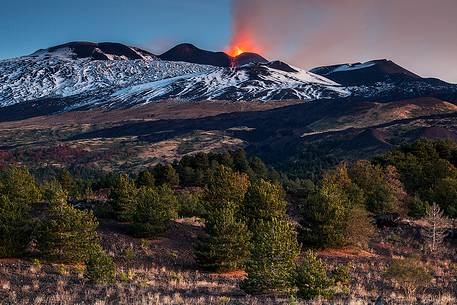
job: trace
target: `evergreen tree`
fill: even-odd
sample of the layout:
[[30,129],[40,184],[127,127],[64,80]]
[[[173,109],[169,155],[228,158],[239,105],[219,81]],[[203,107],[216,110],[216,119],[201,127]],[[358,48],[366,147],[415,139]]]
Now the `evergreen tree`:
[[167,227],[167,222],[176,217],[177,201],[176,197],[173,192],[169,187],[164,185],[164,186],[157,188],[141,188],[139,192],[136,206],[133,215],[132,231],[134,235],[141,237],[152,237],[165,231]]
[[307,251],[304,256],[303,261],[297,268],[296,275],[296,285],[298,289],[298,296],[304,299],[310,300],[320,296],[326,298],[330,298],[333,296],[334,292],[333,288],[335,284],[335,280],[329,275],[325,263],[316,256],[316,254],[311,251]]
[[30,222],[29,209],[29,205],[19,201],[12,201],[5,195],[0,195],[0,258],[5,257],[16,257],[20,255],[27,245],[30,240],[30,230],[29,226]]
[[54,181],[48,183],[45,187],[45,195],[49,205],[48,215],[41,226],[38,241],[38,248],[45,257],[54,261],[67,262],[85,262],[95,248],[99,246],[99,240],[96,231],[98,223],[92,213],[78,210],[67,203],[68,195],[62,188],[59,183]]
[[85,277],[89,279],[92,283],[104,284],[113,283],[115,279],[116,267],[114,263],[112,258],[108,255],[106,253],[101,247],[97,247],[90,255],[85,263],[86,267],[85,273]]
[[154,176],[150,171],[146,170],[141,172],[140,172],[137,177],[136,182],[137,187],[154,187],[155,185],[155,180]]
[[287,203],[284,199],[284,192],[281,186],[277,184],[273,184],[267,181],[261,179],[252,183],[251,183],[245,196],[243,208],[243,214],[246,218],[250,227],[255,221],[262,220],[268,221],[274,218],[285,218],[287,215]]
[[345,164],[341,164],[335,170],[327,172],[324,176],[321,186],[316,192],[309,195],[301,207],[302,221],[302,230],[300,235],[303,242],[309,244],[320,247],[333,246],[337,247],[352,244],[357,244],[361,245],[365,244],[373,233],[374,229],[367,213],[364,208],[365,198],[363,191],[350,179],[347,168]]
[[243,267],[250,253],[250,240],[251,236],[245,224],[236,217],[236,207],[232,204],[227,204],[223,207],[215,208],[211,210],[210,216],[206,217],[205,234],[201,236],[199,242],[196,247],[195,253],[198,264],[205,269],[219,272],[237,270]]
[[268,169],[267,167],[261,159],[257,157],[253,157],[250,161],[249,164],[250,168],[251,168],[254,175],[254,177],[259,178],[264,178],[264,179],[268,177]]
[[4,177],[1,182],[0,189],[0,193],[6,195],[10,200],[15,202],[21,205],[24,204],[31,204],[41,200],[42,196],[40,188],[34,177],[30,173],[26,168],[18,167],[11,167],[7,169]]
[[246,291],[252,293],[283,292],[291,292],[294,286],[294,278],[295,260],[299,253],[299,246],[297,240],[296,234],[291,224],[288,220],[281,217],[268,220],[261,220],[255,223],[255,227],[254,236],[252,242],[252,251],[246,267],[247,277],[241,284],[241,288]]
[[378,165],[374,165],[365,160],[360,160],[353,165],[350,171],[350,176],[353,182],[362,189],[366,198],[366,205],[368,210],[376,214],[381,214],[399,212],[403,212],[402,202],[406,195],[406,194],[400,181],[396,170],[393,166],[389,166],[384,170]]
[[238,173],[225,166],[218,166],[211,175],[205,192],[205,200],[207,208],[209,212],[213,209],[217,208],[224,207],[228,204],[234,205],[236,209],[240,208],[243,202],[249,183],[247,175]]
[[162,164],[158,164],[158,165],[154,167],[152,171],[156,181],[156,185],[160,186],[166,184],[173,187],[179,185],[179,176],[173,166],[169,164],[164,165]]
[[112,188],[109,195],[109,199],[118,220],[123,221],[131,221],[132,219],[133,212],[135,209],[137,197],[138,190],[134,182],[130,180],[127,175],[122,175],[118,177],[116,182]]

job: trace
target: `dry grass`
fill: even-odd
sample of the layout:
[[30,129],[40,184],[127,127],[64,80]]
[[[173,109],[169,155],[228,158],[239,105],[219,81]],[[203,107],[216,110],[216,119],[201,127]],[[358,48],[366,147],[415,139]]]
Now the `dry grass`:
[[[381,296],[390,304],[456,304],[456,259],[429,260],[424,263],[435,272],[435,281],[432,286],[424,290],[412,300],[406,298],[400,287],[384,280],[382,274],[392,259],[392,255],[377,247],[379,240],[370,251],[350,249],[337,250],[327,249],[320,252],[320,256],[331,266],[350,262],[352,266],[351,274],[352,278],[348,295],[340,294],[330,301],[320,300],[309,302],[300,302],[284,297],[247,295],[238,288],[239,281],[246,275],[242,272],[236,272],[221,274],[208,273],[198,270],[194,260],[192,249],[196,239],[203,227],[197,219],[180,219],[173,223],[168,233],[156,239],[150,240],[132,238],[125,234],[126,229],[125,225],[112,221],[102,221],[100,232],[104,246],[113,257],[118,268],[117,283],[112,285],[93,285],[83,278],[81,266],[64,266],[64,273],[61,266],[42,262],[9,259],[0,261],[0,304],[134,304],[234,304],[258,305],[281,304],[373,304],[377,297]],[[390,242],[381,241],[393,248],[402,248],[401,241]],[[395,232],[381,232],[387,240],[390,234],[399,234]],[[411,252],[417,244],[411,243]]]

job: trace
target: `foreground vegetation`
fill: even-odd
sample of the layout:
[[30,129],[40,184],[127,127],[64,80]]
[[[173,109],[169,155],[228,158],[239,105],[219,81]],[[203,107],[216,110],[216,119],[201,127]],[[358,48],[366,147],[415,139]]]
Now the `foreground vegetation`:
[[[176,163],[156,166],[136,174],[118,174],[110,173],[89,178],[72,174],[66,170],[55,170],[37,180],[24,167],[10,166],[2,173],[0,187],[0,257],[27,259],[21,263],[43,281],[49,280],[52,274],[68,279],[75,278],[80,285],[88,285],[94,289],[108,289],[114,285],[124,293],[120,302],[185,304],[190,303],[229,303],[232,298],[248,304],[293,303],[305,300],[386,298],[392,301],[426,303],[426,298],[446,304],[454,302],[456,262],[454,220],[457,201],[457,146],[449,142],[421,141],[402,147],[370,161],[364,160],[351,163],[342,163],[311,180],[298,177],[292,180],[286,173],[279,173],[268,167],[259,158],[247,158],[242,150],[218,154],[200,154],[186,157]],[[13,280],[14,275],[25,277],[22,270],[3,262],[0,267],[12,270],[4,278]],[[157,288],[172,285],[176,292],[171,299],[165,300]],[[142,299],[121,287],[124,282],[142,291]],[[206,283],[200,299],[190,285]],[[10,280],[0,282],[2,290],[12,290]],[[217,287],[219,281],[231,292],[223,293],[224,288]],[[11,304],[22,300],[8,296]],[[171,245],[154,244],[168,241]],[[187,296],[180,291],[191,290]]]

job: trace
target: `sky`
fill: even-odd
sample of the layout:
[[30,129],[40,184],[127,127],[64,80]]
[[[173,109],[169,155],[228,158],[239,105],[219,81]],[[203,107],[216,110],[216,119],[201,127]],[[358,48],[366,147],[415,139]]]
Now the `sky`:
[[227,51],[237,45],[246,51],[255,51],[270,59],[279,59],[306,69],[318,66],[375,59],[388,58],[424,77],[437,77],[457,84],[457,0],[249,0],[49,0],[2,0],[0,4],[0,60],[32,53],[36,50],[71,41],[115,41],[144,48],[156,53],[161,53],[177,43],[190,42],[203,49]]

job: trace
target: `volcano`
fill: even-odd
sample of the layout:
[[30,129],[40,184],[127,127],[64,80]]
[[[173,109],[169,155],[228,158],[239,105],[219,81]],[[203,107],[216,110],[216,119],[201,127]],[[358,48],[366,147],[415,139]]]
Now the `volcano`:
[[39,56],[43,54],[50,54],[55,55],[59,54],[68,56],[74,59],[79,59],[88,58],[94,60],[137,60],[154,59],[157,57],[148,51],[138,48],[125,45],[120,43],[106,42],[98,43],[83,41],[78,41],[74,42],[70,42],[45,49],[41,49],[32,54],[32,56]]
[[176,46],[159,56],[160,59],[170,61],[175,61],[186,62],[205,65],[209,65],[221,67],[236,67],[251,63],[264,63],[269,62],[259,54],[247,52],[232,57],[224,52],[214,52],[201,49],[189,43],[184,43]]
[[389,60],[385,59],[375,60],[362,63],[341,64],[337,65],[320,67],[312,69],[311,72],[315,73],[330,79],[343,85],[351,86],[358,85],[370,85],[377,82],[394,81],[401,81],[405,80],[408,81],[421,79],[421,77]]

